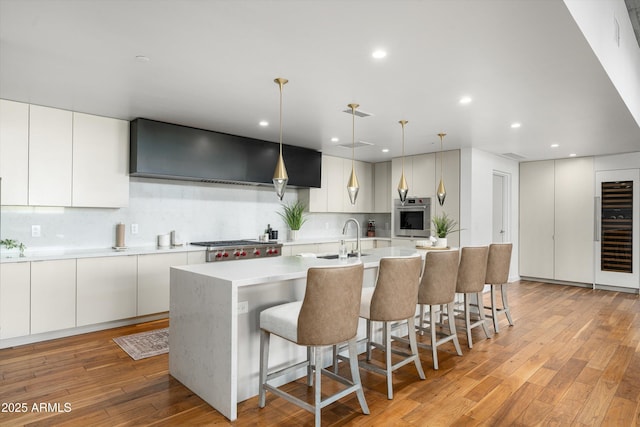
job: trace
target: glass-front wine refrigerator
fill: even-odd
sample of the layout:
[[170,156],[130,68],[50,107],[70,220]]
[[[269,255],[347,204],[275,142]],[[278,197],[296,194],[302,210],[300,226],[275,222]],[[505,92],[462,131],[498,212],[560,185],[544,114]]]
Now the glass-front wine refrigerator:
[[613,286],[639,288],[639,276],[638,223],[638,194],[639,170],[634,170],[600,171],[596,173],[596,267],[595,278],[596,284]]

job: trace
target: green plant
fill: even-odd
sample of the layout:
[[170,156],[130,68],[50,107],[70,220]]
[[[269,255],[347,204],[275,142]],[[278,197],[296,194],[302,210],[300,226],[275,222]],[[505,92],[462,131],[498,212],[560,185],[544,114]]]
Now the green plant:
[[438,238],[446,238],[448,234],[459,231],[459,229],[456,229],[457,223],[454,219],[450,218],[444,211],[441,215],[436,215],[432,218],[432,222],[434,226],[434,232]]
[[278,215],[280,215],[291,230],[299,230],[304,223],[305,223],[307,219],[305,216],[304,211],[306,207],[302,202],[298,201],[290,204],[282,204],[283,212],[278,212]]
[[5,240],[0,240],[0,246],[4,246],[8,249],[18,248],[21,256],[24,256],[24,251],[27,247],[22,243],[16,240],[10,239],[3,239]]

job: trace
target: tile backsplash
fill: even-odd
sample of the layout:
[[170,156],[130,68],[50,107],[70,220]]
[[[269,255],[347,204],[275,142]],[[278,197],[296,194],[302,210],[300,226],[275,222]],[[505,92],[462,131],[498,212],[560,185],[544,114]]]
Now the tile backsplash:
[[[129,207],[117,209],[4,206],[0,207],[0,234],[2,239],[9,238],[23,242],[29,250],[56,248],[101,248],[115,245],[115,225],[121,222],[125,224],[125,242],[127,246],[155,246],[157,236],[175,230],[185,242],[208,240],[256,239],[268,225],[279,231],[280,240],[286,239],[287,229],[277,212],[281,210],[281,204],[271,186],[254,186],[215,184],[139,178],[131,178]],[[341,235],[344,222],[348,217],[355,217],[361,224],[364,235],[368,219],[376,220],[378,236],[389,237],[390,214],[347,214],[315,213],[309,215],[300,232],[300,239],[321,238]],[[297,190],[288,188],[284,202],[297,201]],[[32,225],[40,225],[40,237],[32,237]],[[138,224],[138,234],[131,234],[131,224]],[[349,231],[348,235],[352,237],[354,232]]]

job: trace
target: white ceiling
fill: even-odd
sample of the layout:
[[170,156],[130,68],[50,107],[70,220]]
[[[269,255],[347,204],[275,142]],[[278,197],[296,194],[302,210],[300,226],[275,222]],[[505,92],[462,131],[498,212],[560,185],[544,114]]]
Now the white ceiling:
[[[375,145],[355,150],[358,160],[379,161],[401,156],[401,119],[406,119],[406,155],[439,150],[437,133],[445,131],[444,149],[474,147],[498,154],[514,153],[528,160],[636,151],[640,150],[640,130],[561,0],[431,0],[419,1],[331,0],[320,1],[212,0],[0,0],[0,98],[131,120],[142,117],[272,141],[278,141],[278,87],[272,79],[283,76],[291,81],[284,88],[283,143],[318,149],[333,156],[350,157],[351,151],[329,140],[338,136],[341,143],[351,143],[351,116],[342,112],[354,101],[373,117],[355,119],[355,138]],[[371,52],[380,47],[389,53],[383,60],[372,59]],[[473,97],[472,103],[463,106],[457,101],[463,96]],[[257,124],[264,119],[272,124],[265,129]],[[520,129],[511,129],[511,122],[523,123]],[[148,63],[135,59],[139,54],[149,58]]]

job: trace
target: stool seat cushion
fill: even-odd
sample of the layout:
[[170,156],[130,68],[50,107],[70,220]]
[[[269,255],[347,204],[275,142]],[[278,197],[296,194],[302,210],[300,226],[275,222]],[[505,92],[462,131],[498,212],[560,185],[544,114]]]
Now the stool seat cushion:
[[376,287],[368,287],[362,289],[360,309],[359,317],[366,319],[370,319],[371,306],[372,298]]
[[288,340],[297,343],[298,341],[298,318],[302,305],[302,301],[297,301],[286,303],[263,310],[260,314],[260,328]]

